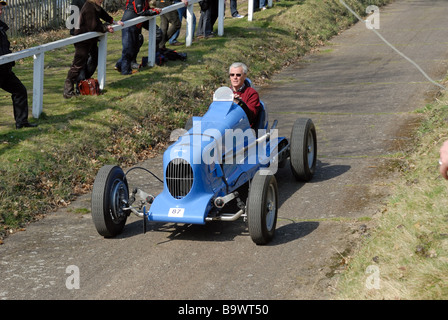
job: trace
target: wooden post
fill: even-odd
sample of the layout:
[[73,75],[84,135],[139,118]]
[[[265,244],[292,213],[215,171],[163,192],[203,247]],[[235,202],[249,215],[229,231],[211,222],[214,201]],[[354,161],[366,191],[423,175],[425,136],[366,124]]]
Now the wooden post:
[[219,0],[218,11],[218,36],[223,36],[224,34],[224,16],[225,0]]
[[106,77],[106,71],[107,49],[107,31],[104,35],[99,37],[98,54],[98,71],[97,69],[98,76],[98,80],[100,88],[102,91],[105,87]]
[[152,67],[155,65],[156,53],[156,20],[155,15],[153,18],[149,19],[148,38],[148,66]]
[[191,46],[193,38],[193,4],[191,3],[188,4],[186,14],[187,19],[186,38],[186,47]]
[[248,3],[248,21],[252,21],[253,20],[254,4],[254,0],[249,0]]
[[33,56],[34,60],[33,89],[33,97],[32,114],[34,118],[38,118],[42,112],[43,108],[43,93],[44,71],[44,52],[42,52]]

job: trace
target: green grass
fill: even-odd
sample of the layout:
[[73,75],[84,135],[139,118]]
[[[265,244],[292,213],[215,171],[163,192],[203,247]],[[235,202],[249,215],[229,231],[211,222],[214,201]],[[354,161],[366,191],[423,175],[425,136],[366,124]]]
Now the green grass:
[[[130,166],[153,155],[164,148],[172,130],[182,127],[190,116],[203,114],[210,103],[215,89],[227,84],[227,67],[234,61],[241,60],[249,66],[251,79],[257,84],[265,83],[276,72],[352,24],[355,20],[337,0],[327,1],[316,0],[300,1],[283,0],[274,3],[274,8],[256,13],[252,22],[242,19],[225,19],[225,36],[195,42],[191,47],[174,48],[188,54],[188,62],[170,61],[165,65],[146,69],[132,76],[123,76],[113,70],[114,64],[121,54],[121,32],[109,34],[108,48],[106,90],[102,96],[83,96],[68,100],[62,98],[63,84],[74,54],[73,46],[45,53],[43,113],[38,121],[40,127],[15,130],[10,97],[6,92],[0,90],[0,237],[5,235],[8,229],[18,228],[52,210],[73,200],[77,196],[90,190],[96,173],[102,165],[114,163],[123,166]],[[68,30],[60,30],[21,39],[11,39],[15,51],[68,36]],[[17,61],[14,71],[29,90],[30,107],[32,95],[32,58]],[[391,1],[346,0],[348,4],[361,14],[369,4],[383,4]],[[147,54],[146,40],[138,59]],[[240,12],[245,14],[245,2],[239,4]],[[121,12],[116,12],[115,18],[121,18]]]
[[[448,214],[446,209],[448,205],[448,182],[440,176],[438,169],[439,150],[444,140],[448,139],[448,92],[444,94],[431,103],[415,111],[423,116],[422,122],[415,134],[412,149],[406,151],[402,158],[400,178],[394,184],[395,191],[380,214],[376,215],[373,220],[374,228],[353,256],[346,271],[339,280],[337,299],[415,299],[444,300],[448,298]],[[372,265],[378,266],[380,288],[365,286],[370,274],[365,271]]]

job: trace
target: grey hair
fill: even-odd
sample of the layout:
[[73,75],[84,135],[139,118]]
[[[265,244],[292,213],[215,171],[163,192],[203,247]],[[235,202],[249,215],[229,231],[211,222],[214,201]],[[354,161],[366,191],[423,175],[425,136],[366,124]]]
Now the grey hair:
[[229,68],[229,72],[230,74],[230,69],[235,68],[239,68],[241,67],[242,69],[244,74],[247,74],[248,70],[248,68],[244,63],[240,62],[234,62]]

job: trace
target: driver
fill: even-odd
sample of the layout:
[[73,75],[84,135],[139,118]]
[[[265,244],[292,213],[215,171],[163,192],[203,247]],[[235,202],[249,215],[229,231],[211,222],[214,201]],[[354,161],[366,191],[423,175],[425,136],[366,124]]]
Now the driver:
[[[244,63],[238,62],[234,62],[229,68],[229,73],[231,84],[231,88],[233,91],[236,102],[243,108],[247,115],[252,128],[257,119],[258,113],[261,107],[259,96],[256,90],[251,87],[245,83],[247,76],[248,68]],[[244,103],[240,103],[241,100]]]

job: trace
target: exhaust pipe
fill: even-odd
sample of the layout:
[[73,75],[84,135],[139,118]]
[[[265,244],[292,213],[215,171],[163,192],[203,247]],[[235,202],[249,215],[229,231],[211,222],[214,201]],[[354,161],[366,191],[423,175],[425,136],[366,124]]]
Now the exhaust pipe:
[[232,215],[233,214],[224,214],[219,216],[213,217],[206,217],[205,221],[234,221],[241,217],[242,215],[245,211],[243,208],[236,213]]

